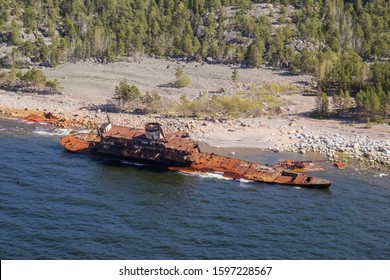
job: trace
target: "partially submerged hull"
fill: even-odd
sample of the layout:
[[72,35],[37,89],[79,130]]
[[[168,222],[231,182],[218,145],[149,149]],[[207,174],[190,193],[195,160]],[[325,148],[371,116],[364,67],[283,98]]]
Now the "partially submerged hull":
[[186,133],[178,132],[164,135],[158,123],[147,124],[145,130],[125,127],[113,126],[110,124],[104,124],[99,130],[97,135],[92,133],[68,135],[60,138],[60,143],[63,147],[71,152],[118,158],[134,162],[140,162],[162,167],[172,170],[195,173],[216,173],[228,178],[252,181],[310,188],[329,188],[332,183],[331,181],[300,173],[292,172],[289,170],[277,168],[219,155],[206,153],[201,152],[197,143],[190,139]]
[[294,172],[299,172],[297,173],[312,171],[319,171],[324,170],[323,168],[314,164],[314,162],[310,161],[298,161],[286,160],[281,162],[280,162],[273,165],[274,168],[279,168],[287,170]]
[[301,173],[291,172],[287,170],[277,169],[267,166],[238,159],[212,154],[200,153],[193,157],[193,161],[191,165],[187,167],[170,167],[171,170],[177,170],[185,172],[202,173],[217,173],[228,178],[240,180],[246,180],[256,182],[271,183],[283,185],[297,186],[309,188],[329,188],[332,182],[330,181]]
[[[286,160],[280,162],[273,165],[273,167],[278,168],[289,170],[293,172],[302,172],[315,171],[319,171],[324,170],[324,168],[315,164],[315,163],[320,162],[331,162],[328,160],[304,161]],[[333,165],[339,169],[343,169],[345,168],[345,164],[344,163],[340,161],[335,161],[337,162],[333,162]]]

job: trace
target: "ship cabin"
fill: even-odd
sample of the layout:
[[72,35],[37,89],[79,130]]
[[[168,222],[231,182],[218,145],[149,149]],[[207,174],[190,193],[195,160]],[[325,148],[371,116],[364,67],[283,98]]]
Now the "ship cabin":
[[109,123],[103,123],[98,130],[98,135],[100,136],[101,142],[106,149],[113,148],[113,147],[120,148],[130,148],[153,147],[162,140],[165,136],[160,124],[156,123],[147,123],[144,130],[135,128],[131,128],[123,126],[116,126]]
[[131,128],[122,126],[116,126],[109,123],[104,123],[98,130],[98,134],[100,138],[99,153],[128,157],[129,158],[146,160],[156,162],[162,162],[172,166],[187,165],[191,163],[189,156],[200,152],[198,144],[189,138],[188,133],[182,132],[176,132],[165,135],[159,123],[147,123],[144,129]]

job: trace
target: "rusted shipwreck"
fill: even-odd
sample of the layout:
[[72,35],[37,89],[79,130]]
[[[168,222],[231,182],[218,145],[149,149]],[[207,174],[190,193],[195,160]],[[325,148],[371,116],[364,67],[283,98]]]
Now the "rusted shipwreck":
[[289,170],[295,172],[321,171],[325,169],[315,163],[322,162],[332,162],[334,166],[338,168],[338,169],[342,169],[346,168],[344,162],[338,161],[323,160],[307,161],[288,160],[284,160],[274,164],[273,165],[274,168],[280,168]]
[[242,180],[312,188],[329,188],[332,183],[331,181],[300,173],[292,172],[286,169],[275,168],[234,158],[227,157],[210,153],[205,153],[201,151],[197,143],[191,139],[187,133],[180,131],[165,134],[159,123],[147,123],[144,129],[133,128],[113,125],[110,123],[104,123],[98,128],[97,133],[82,133],[64,136],[60,138],[60,144],[66,149],[72,152],[124,159],[133,162],[166,168],[172,170],[194,173],[216,173],[228,178]]

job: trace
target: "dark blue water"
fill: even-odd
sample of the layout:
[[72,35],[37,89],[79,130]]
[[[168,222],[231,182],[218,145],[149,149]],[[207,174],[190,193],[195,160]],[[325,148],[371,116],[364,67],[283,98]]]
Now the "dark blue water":
[[[303,189],[283,186],[241,182],[183,174],[174,172],[162,172],[65,152],[57,142],[58,134],[65,132],[49,126],[29,124],[14,120],[0,119],[0,259],[390,259],[390,178],[385,176],[381,178],[347,169],[343,171],[327,166],[327,170],[314,174],[335,181],[329,191]],[[275,162],[282,154],[251,152],[238,154],[243,158],[259,162]]]

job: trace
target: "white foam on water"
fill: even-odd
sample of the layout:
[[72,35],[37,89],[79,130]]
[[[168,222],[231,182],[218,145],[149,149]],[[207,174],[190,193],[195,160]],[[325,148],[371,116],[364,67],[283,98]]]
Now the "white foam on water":
[[124,161],[126,160],[121,160],[121,163],[135,166],[145,166],[145,164],[138,163],[134,162]]
[[197,176],[203,178],[213,178],[221,180],[233,180],[232,178],[228,178],[223,176],[223,174],[213,173],[209,172],[205,173],[197,172],[192,172],[178,171],[181,173],[185,175],[193,176]]
[[92,131],[93,130],[83,129],[81,130],[77,130],[77,133],[91,133]]
[[212,173],[199,173],[199,176],[205,178],[213,178],[225,180],[233,180],[232,178],[228,178],[223,176],[222,174]]
[[244,179],[240,179],[237,181],[240,181],[242,183],[251,183],[254,181]]
[[67,129],[59,129],[59,128],[52,130],[47,130],[38,128],[34,130],[33,133],[36,134],[43,136],[62,136],[69,135],[72,131],[73,130]]
[[300,187],[294,187],[294,189],[299,190],[303,188]]

